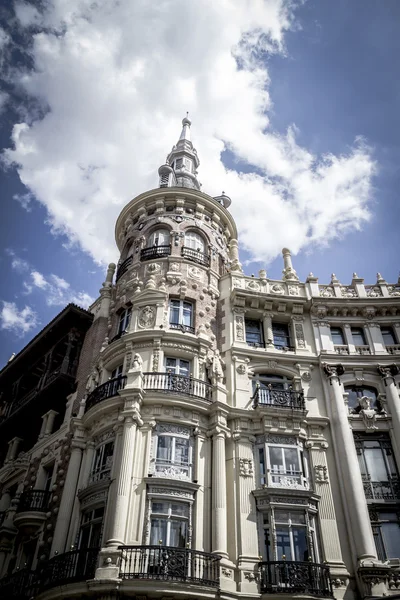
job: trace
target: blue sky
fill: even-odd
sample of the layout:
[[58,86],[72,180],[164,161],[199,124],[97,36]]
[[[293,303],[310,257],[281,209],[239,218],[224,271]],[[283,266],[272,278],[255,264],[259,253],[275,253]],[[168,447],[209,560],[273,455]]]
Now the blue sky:
[[279,279],[283,265],[279,252],[284,245],[294,249],[294,267],[302,280],[311,271],[326,283],[333,271],[344,284],[350,282],[353,271],[373,284],[378,270],[390,282],[397,281],[399,246],[400,123],[399,108],[400,3],[396,0],[352,0],[248,3],[232,0],[221,13],[206,0],[188,6],[180,0],[166,0],[161,11],[140,2],[121,1],[110,14],[111,2],[92,6],[85,0],[71,0],[67,7],[59,0],[50,0],[44,13],[26,2],[4,2],[0,4],[2,68],[0,143],[3,150],[0,268],[0,365],[21,348],[69,301],[86,304],[97,295],[108,261],[119,259],[113,241],[114,222],[123,205],[135,195],[157,185],[157,170],[180,132],[180,120],[188,109],[193,121],[193,138],[201,159],[199,175],[204,191],[216,196],[223,189],[233,198],[232,212],[240,224],[241,258],[249,275],[265,267],[270,277]]

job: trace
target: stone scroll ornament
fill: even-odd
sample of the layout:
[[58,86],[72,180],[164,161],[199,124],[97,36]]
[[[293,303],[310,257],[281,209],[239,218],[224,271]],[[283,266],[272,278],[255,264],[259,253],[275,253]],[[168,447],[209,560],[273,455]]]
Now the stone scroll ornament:
[[138,323],[139,327],[144,328],[150,328],[154,327],[155,322],[156,318],[156,308],[153,306],[146,306],[140,310],[138,319]]

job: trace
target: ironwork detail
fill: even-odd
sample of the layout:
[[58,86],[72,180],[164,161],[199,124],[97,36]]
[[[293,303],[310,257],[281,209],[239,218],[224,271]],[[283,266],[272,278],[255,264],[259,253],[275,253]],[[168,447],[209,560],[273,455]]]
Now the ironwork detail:
[[169,256],[171,253],[171,245],[162,245],[158,246],[154,246],[142,249],[140,257],[142,261],[150,260],[162,257]]
[[97,562],[99,548],[85,548],[72,551],[53,557],[42,567],[38,573],[39,585],[40,591],[64,584],[69,584],[74,582],[90,580],[94,578]]
[[363,474],[362,477],[365,496],[367,500],[388,500],[390,501],[400,499],[400,483],[398,477],[391,477],[386,481],[371,481],[371,480],[369,475]]
[[119,390],[124,388],[126,384],[127,378],[126,376],[120,376],[110,380],[103,384],[98,386],[91,392],[87,398],[85,408],[85,412],[95,405],[107,399],[117,395]]
[[305,406],[304,391],[295,391],[291,389],[287,390],[276,390],[271,387],[263,388],[257,386],[252,398],[253,402],[253,408],[260,406],[267,406],[279,408],[285,408],[301,410],[305,410]]
[[329,566],[311,562],[283,561],[260,562],[259,565],[261,593],[306,594],[321,597],[333,597],[332,583],[330,577]]
[[121,579],[142,579],[172,581],[182,581],[219,588],[220,556],[194,550],[160,545],[161,546],[121,546],[122,554],[121,567],[119,575]]
[[195,328],[191,326],[183,324],[177,323],[171,323],[170,321],[169,325],[170,329],[174,329],[179,330],[183,332],[186,332],[194,334],[195,332]]
[[22,493],[20,497],[17,509],[17,513],[28,511],[42,512],[46,512],[48,509],[51,495],[51,491],[41,490],[28,490]]
[[131,265],[133,261],[133,256],[130,256],[122,262],[119,266],[116,275],[116,281],[117,281],[124,275]]
[[161,391],[168,393],[173,393],[192,396],[204,399],[208,401],[212,401],[212,386],[206,382],[189,376],[178,375],[173,373],[156,373],[148,372],[144,374],[144,388],[148,390]]
[[183,246],[181,253],[182,257],[202,265],[208,267],[210,263],[210,256],[207,254],[193,249],[189,247]]
[[27,569],[21,569],[0,579],[0,598],[20,600],[29,600],[36,597],[39,592],[39,587],[36,573]]

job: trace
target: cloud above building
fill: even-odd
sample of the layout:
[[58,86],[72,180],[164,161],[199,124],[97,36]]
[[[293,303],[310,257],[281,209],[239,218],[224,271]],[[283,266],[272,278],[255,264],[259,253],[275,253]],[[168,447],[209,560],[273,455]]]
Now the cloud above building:
[[[193,139],[201,161],[199,176],[205,192],[217,196],[223,190],[233,198],[232,212],[238,224],[241,244],[254,260],[269,262],[286,245],[293,251],[326,244],[354,229],[360,229],[368,219],[375,165],[370,147],[360,138],[341,155],[316,156],[298,142],[295,124],[282,134],[272,128],[267,56],[285,52],[285,36],[296,24],[296,4],[289,0],[248,1],[228,0],[224,2],[169,0],[154,2],[124,0],[94,3],[87,0],[47,1],[42,12],[32,4],[17,1],[14,27],[31,42],[29,50],[33,68],[8,72],[8,80],[31,97],[31,113],[25,107],[13,129],[12,147],[3,153],[5,163],[16,166],[28,193],[18,198],[23,206],[32,209],[32,195],[46,207],[53,232],[66,234],[70,243],[77,244],[100,264],[116,259],[112,225],[122,207],[135,195],[157,186],[157,169],[180,134],[180,121],[188,109],[193,121]],[[222,160],[224,149],[247,167],[244,174]],[[12,41],[8,33],[1,37],[4,47]],[[47,285],[58,286],[46,278]]]

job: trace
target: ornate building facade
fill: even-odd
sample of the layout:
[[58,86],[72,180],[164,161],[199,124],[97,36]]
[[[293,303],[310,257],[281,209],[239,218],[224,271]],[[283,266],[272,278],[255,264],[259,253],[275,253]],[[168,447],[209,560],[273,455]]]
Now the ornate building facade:
[[[117,268],[111,263],[97,300],[90,309],[93,320],[82,344],[75,391],[69,390],[66,413],[58,429],[45,423],[36,439],[30,438],[21,456],[14,447],[19,425],[3,439],[8,449],[0,469],[0,593],[6,598],[70,599],[75,598],[254,598],[277,595],[346,599],[396,594],[400,588],[400,404],[398,387],[400,358],[400,283],[389,284],[378,274],[377,283],[368,286],[355,273],[351,285],[342,285],[333,274],[330,285],[320,285],[312,274],[300,283],[287,248],[283,250],[283,279],[272,281],[262,269],[257,277],[245,275],[239,262],[237,228],[229,211],[230,199],[224,194],[213,198],[202,191],[196,174],[200,161],[190,139],[190,120],[185,117],[181,136],[159,171],[159,187],[135,197],[122,211],[116,223],[116,241],[121,257]],[[3,394],[3,414],[12,414],[15,398]]]

